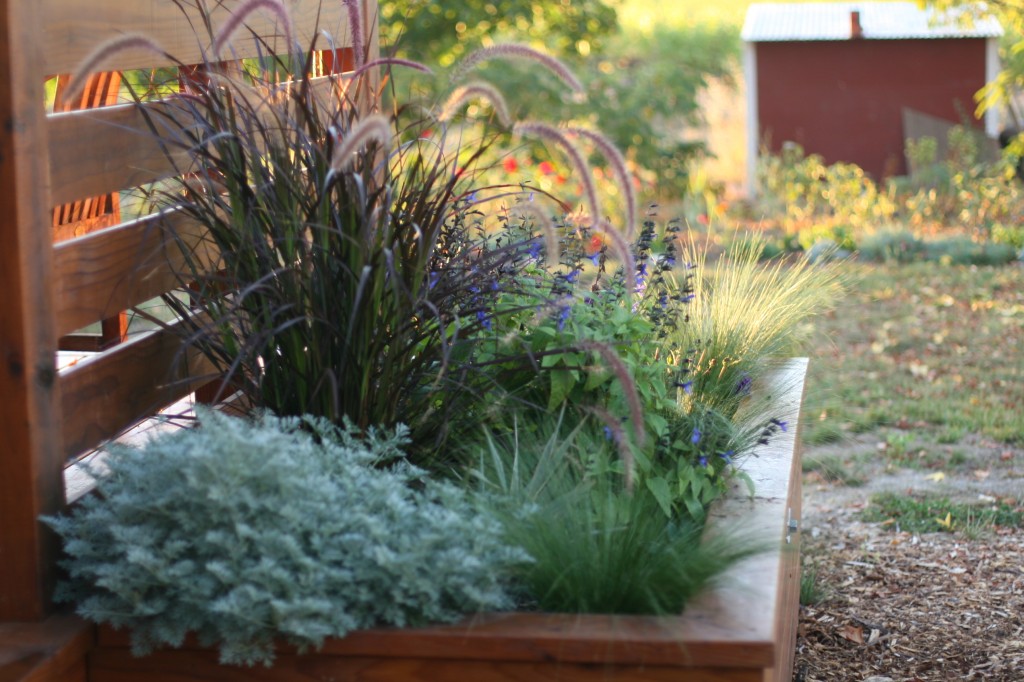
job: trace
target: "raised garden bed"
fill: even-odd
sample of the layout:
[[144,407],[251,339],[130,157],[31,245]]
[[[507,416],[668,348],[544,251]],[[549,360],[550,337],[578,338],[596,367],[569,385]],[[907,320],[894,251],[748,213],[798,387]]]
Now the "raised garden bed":
[[741,485],[713,510],[711,532],[736,528],[777,544],[777,548],[738,564],[716,587],[706,592],[677,617],[651,617],[523,613],[478,615],[454,625],[402,630],[387,629],[360,631],[343,639],[327,641],[320,651],[302,653],[282,647],[272,668],[238,668],[219,665],[216,652],[187,642],[181,649],[163,651],[139,658],[130,654],[128,634],[100,627],[97,645],[90,657],[90,681],[115,682],[143,679],[168,682],[200,679],[233,680],[422,680],[445,682],[500,680],[736,680],[781,681],[791,679],[799,590],[799,523],[801,504],[799,440],[800,409],[808,360],[795,358],[780,365],[761,388],[773,396],[773,412],[791,426],[744,461],[744,469],[756,484],[756,495],[750,499]]

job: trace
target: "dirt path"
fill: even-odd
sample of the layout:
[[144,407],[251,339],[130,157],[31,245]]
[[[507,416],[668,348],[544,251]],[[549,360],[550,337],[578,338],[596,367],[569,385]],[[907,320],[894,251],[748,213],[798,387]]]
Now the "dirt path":
[[828,480],[828,472],[814,471],[804,475],[803,547],[805,572],[817,572],[817,584],[825,596],[812,606],[802,607],[797,647],[796,679],[804,682],[845,681],[993,680],[1016,682],[1024,681],[1024,528],[964,527],[948,532],[917,534],[900,530],[897,523],[865,522],[860,516],[874,493],[887,492],[916,496],[927,493],[973,504],[1024,496],[1024,450],[970,437],[957,445],[964,455],[957,465],[938,472],[925,468],[892,467],[886,457],[856,457],[856,452],[881,451],[889,445],[876,434],[863,434],[844,443],[805,450],[805,461],[829,461],[839,455],[866,463],[855,479],[864,485],[851,486]]

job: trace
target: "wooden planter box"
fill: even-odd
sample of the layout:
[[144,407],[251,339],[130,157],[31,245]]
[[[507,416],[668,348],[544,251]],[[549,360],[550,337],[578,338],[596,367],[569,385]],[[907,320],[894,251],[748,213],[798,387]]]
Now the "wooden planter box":
[[751,499],[742,488],[713,509],[711,528],[737,528],[779,541],[777,549],[738,564],[718,587],[705,593],[678,617],[644,617],[519,613],[479,615],[454,625],[405,630],[385,629],[362,631],[326,643],[321,650],[300,655],[282,646],[274,667],[237,668],[218,665],[217,652],[192,645],[137,658],[129,652],[127,635],[102,627],[88,662],[90,682],[135,682],[142,679],[158,682],[272,680],[473,682],[569,680],[573,682],[629,680],[756,681],[787,682],[791,679],[799,593],[799,536],[797,527],[801,506],[799,439],[799,421],[807,359],[787,360],[770,375],[765,387],[777,407],[771,415],[786,420],[790,427],[744,462],[744,468],[756,483],[756,496]]

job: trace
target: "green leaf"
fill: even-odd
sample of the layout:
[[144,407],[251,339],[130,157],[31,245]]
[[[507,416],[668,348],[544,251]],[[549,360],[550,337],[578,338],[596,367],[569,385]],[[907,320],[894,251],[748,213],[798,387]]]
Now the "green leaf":
[[751,477],[745,471],[739,470],[734,473],[739,479],[743,481],[747,488],[750,497],[753,498],[755,494],[755,484]]
[[565,401],[576,382],[572,372],[561,370],[550,371],[551,383],[551,388],[548,405],[549,410],[555,409]]
[[666,516],[672,516],[672,497],[668,483],[664,478],[657,477],[646,479],[646,486],[653,495]]

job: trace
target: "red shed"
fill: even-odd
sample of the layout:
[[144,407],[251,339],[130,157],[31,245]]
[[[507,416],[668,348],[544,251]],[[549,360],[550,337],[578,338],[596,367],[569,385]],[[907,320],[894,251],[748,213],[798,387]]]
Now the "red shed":
[[[752,189],[759,145],[777,152],[787,140],[800,144],[807,152],[821,154],[827,162],[855,162],[876,178],[906,173],[904,116],[909,112],[960,124],[964,114],[974,114],[974,93],[996,76],[999,66],[997,41],[1003,30],[994,19],[976,20],[969,25],[909,2],[754,4],[749,7],[743,30],[745,76],[747,87],[748,184]],[[984,119],[985,132],[993,138],[998,134],[999,116],[993,109]]]

